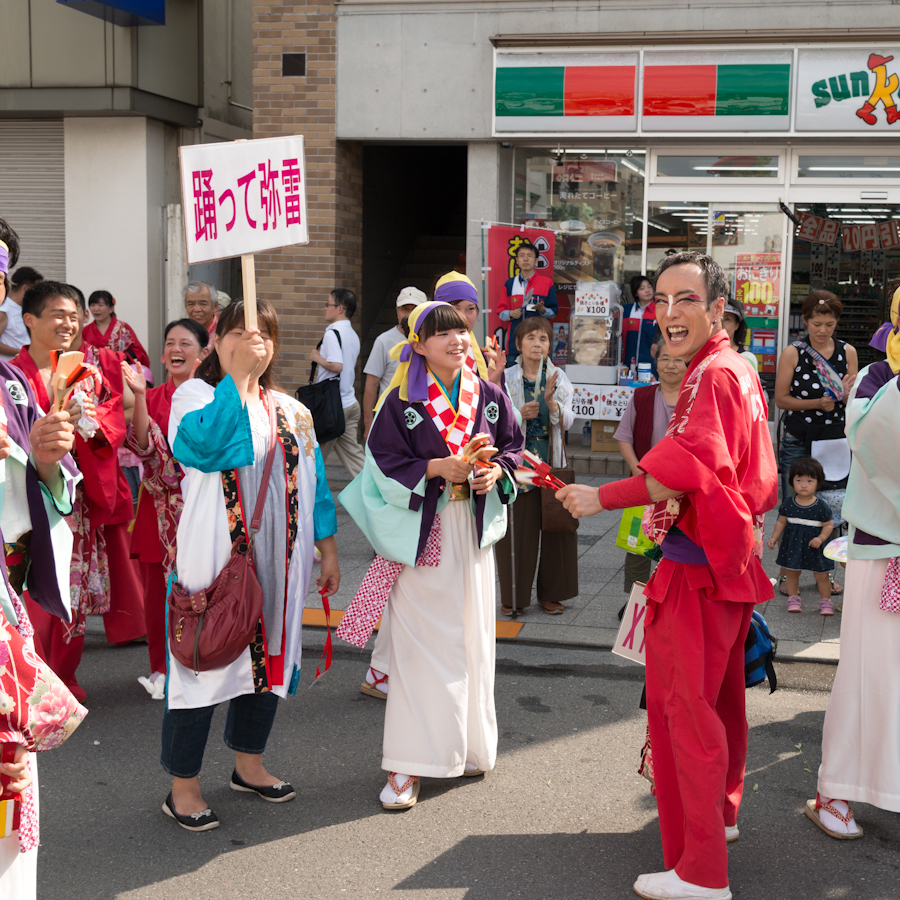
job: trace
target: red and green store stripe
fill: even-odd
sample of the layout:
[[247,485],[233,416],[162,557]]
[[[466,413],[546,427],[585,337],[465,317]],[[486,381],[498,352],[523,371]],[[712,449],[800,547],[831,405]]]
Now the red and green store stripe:
[[[649,116],[786,116],[789,110],[790,64],[740,64],[665,66],[644,66],[643,114]],[[498,67],[496,71],[496,116],[545,116],[549,117],[633,115],[635,110],[635,66],[549,66],[545,67]]]

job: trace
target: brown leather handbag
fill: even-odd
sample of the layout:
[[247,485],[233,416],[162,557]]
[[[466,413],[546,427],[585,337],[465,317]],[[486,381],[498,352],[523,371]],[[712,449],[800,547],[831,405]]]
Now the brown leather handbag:
[[182,665],[192,668],[196,674],[228,665],[237,659],[252,642],[262,613],[263,593],[254,569],[252,550],[253,540],[259,530],[277,443],[275,401],[271,393],[267,392],[270,428],[270,440],[262,482],[249,530],[249,541],[234,542],[229,560],[209,587],[191,594],[176,580],[167,599],[169,651]]

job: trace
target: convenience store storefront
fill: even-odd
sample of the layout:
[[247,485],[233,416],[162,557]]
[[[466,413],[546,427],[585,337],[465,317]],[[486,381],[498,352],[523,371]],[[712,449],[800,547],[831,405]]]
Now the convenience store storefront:
[[[778,353],[801,329],[796,305],[814,288],[830,289],[846,303],[837,335],[855,345],[863,365],[876,358],[867,341],[887,315],[886,287],[900,272],[900,159],[898,98],[900,50],[870,45],[741,46],[613,49],[544,49],[505,47],[495,41],[494,136],[514,149],[511,222],[556,229],[555,280],[563,297],[576,279],[612,278],[626,288],[631,275],[652,271],[668,253],[697,248],[711,254],[731,278],[733,293],[747,308],[750,349],[758,356],[763,380],[772,386]],[[616,248],[612,273],[597,271],[597,259],[608,258],[610,245]]]

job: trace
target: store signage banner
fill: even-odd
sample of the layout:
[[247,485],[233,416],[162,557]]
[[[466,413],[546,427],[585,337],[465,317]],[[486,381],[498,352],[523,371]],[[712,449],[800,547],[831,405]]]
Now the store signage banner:
[[790,126],[789,107],[792,52],[778,51],[658,51],[646,52],[644,57],[642,126],[645,131],[787,131]]
[[636,98],[639,55],[635,52],[615,53],[498,53],[495,65],[495,131],[499,133],[522,132],[607,132],[634,131],[637,127]]
[[578,418],[593,420],[605,420],[618,421],[622,419],[626,408],[635,388],[627,386],[623,386],[596,384],[573,383],[572,407],[574,415]]
[[826,244],[830,246],[834,245],[841,227],[839,221],[819,217],[797,211],[796,216],[800,223],[797,227],[795,235],[798,239],[813,243]]
[[179,148],[184,222],[188,265],[274,249],[289,245],[309,243],[303,137],[299,136],[183,146]]
[[900,117],[898,90],[900,86],[900,49],[874,45],[855,49],[842,49],[836,46],[828,50],[799,50],[797,80],[796,131],[858,132],[887,131]]
[[498,307],[500,300],[506,296],[506,282],[518,274],[515,255],[519,247],[528,240],[538,250],[537,271],[553,280],[556,233],[548,229],[492,225],[488,231],[488,273],[489,305],[488,328],[489,335],[496,336],[502,347],[507,350],[507,337],[509,324],[500,320]]
[[881,249],[894,249],[900,246],[900,235],[896,219],[878,223],[868,223],[860,225],[842,225],[842,251],[865,251]]

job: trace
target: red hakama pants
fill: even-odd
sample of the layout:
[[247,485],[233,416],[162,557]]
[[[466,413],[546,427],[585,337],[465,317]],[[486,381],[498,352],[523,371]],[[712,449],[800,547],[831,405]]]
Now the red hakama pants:
[[145,635],[143,589],[138,576],[137,566],[130,558],[130,536],[127,523],[103,525],[110,572],[110,611],[103,615],[107,641],[114,644],[128,643]]
[[[752,613],[753,603],[709,600],[705,588],[687,583],[709,579],[707,568],[669,563],[674,566],[664,601],[647,603],[652,615],[646,629],[646,679],[648,719],[665,868],[674,868],[682,880],[711,889],[728,886],[728,860],[724,828],[735,825],[742,795],[748,740],[745,710],[744,643]],[[688,569],[704,570],[704,577],[695,580]]]
[[151,672],[167,672],[166,654],[166,624],[165,626],[167,580],[162,562],[139,562],[140,574],[144,587],[144,610],[150,667]]

